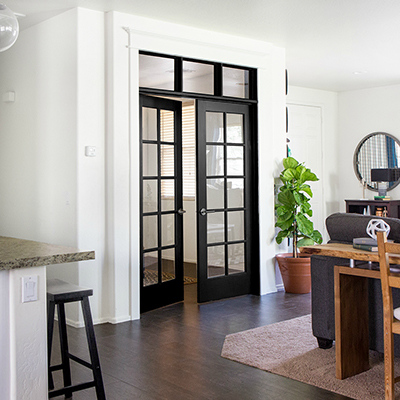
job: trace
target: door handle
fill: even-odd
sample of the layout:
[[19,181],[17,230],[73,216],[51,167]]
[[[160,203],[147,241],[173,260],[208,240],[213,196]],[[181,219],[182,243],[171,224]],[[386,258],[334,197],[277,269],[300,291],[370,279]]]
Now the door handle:
[[181,208],[176,212],[180,215],[184,215],[182,214],[186,213],[186,210],[185,210]]
[[208,211],[204,208],[201,208],[199,212],[201,216],[204,216],[209,213],[215,213],[215,211]]

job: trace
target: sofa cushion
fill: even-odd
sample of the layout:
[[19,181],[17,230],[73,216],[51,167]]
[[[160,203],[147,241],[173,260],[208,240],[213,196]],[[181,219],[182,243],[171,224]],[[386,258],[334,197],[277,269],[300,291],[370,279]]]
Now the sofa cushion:
[[368,224],[371,219],[381,219],[387,222],[391,228],[388,238],[396,242],[400,242],[400,219],[395,218],[379,217],[371,215],[371,216],[352,213],[335,213],[326,218],[326,224],[327,230],[330,237],[330,243],[343,243],[352,244],[354,238],[361,237],[368,237],[366,230]]

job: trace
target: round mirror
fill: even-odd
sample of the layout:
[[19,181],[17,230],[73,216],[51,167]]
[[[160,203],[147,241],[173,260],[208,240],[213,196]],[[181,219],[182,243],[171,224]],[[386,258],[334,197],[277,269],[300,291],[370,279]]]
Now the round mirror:
[[398,139],[389,134],[381,132],[376,132],[368,135],[362,139],[355,150],[353,163],[356,175],[360,182],[364,181],[369,189],[374,191],[378,191],[378,182],[374,176],[371,177],[371,169],[378,169],[383,171],[374,171],[376,177],[382,176],[384,172],[388,176],[393,177],[391,181],[385,178],[379,178],[383,181],[388,182],[387,187],[387,191],[395,188],[400,182],[397,169],[400,165],[400,143]]

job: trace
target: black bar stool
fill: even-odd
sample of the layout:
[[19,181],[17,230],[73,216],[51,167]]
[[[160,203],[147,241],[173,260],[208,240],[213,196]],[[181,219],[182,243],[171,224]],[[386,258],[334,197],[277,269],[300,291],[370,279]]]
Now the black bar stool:
[[[49,399],[58,396],[65,394],[65,398],[71,398],[73,392],[95,387],[98,400],[106,400],[97,348],[90,307],[88,297],[93,294],[93,290],[74,285],[58,279],[48,279],[47,284],[48,330],[48,361]],[[80,301],[81,303],[86,332],[91,363],[88,362],[69,353],[64,303]],[[93,374],[93,381],[72,385],[70,365],[70,359],[92,370]],[[61,357],[61,364],[52,366],[50,365],[52,344],[55,307],[57,304]],[[63,377],[64,387],[60,389],[54,389],[54,385],[52,372],[57,370],[63,370]]]

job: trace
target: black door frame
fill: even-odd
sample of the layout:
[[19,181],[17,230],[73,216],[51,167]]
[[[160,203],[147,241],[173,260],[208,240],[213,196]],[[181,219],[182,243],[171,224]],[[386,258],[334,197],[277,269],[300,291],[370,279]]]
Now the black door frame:
[[[182,183],[182,146],[181,123],[181,103],[177,101],[169,100],[163,98],[140,95],[140,200],[140,251],[141,255],[140,284],[140,307],[141,313],[170,304],[182,301],[184,293],[183,288],[183,216],[177,211],[183,208]],[[164,143],[161,139],[160,132],[160,123],[157,124],[157,141],[153,141],[143,140],[142,107],[157,108],[157,120],[160,121],[160,109],[173,111],[175,116],[174,119],[174,131],[175,135],[174,142],[174,176],[175,188],[174,211],[162,211],[161,202],[161,160],[160,147]],[[150,179],[151,180],[157,179],[157,211],[144,213],[148,216],[156,216],[158,229],[157,236],[157,248],[144,250],[143,241],[143,182]],[[158,176],[143,178],[143,156],[142,143],[157,143],[158,151],[157,159]],[[144,254],[149,252],[157,252],[157,257],[158,283],[143,287],[144,272]],[[162,282],[162,250],[170,249],[175,248],[175,278],[171,280]],[[162,246],[162,230],[159,228],[163,225],[161,221],[163,215],[174,215],[175,239],[174,245],[166,246]],[[165,144],[172,144],[167,142]]]
[[[249,237],[248,260],[252,269],[250,287],[250,294],[260,295],[260,258],[259,251],[260,247],[259,240],[259,215],[258,192],[258,124],[258,107],[257,94],[258,90],[257,73],[257,69],[248,67],[208,61],[202,60],[198,60],[182,57],[143,51],[139,51],[139,54],[152,56],[169,58],[174,60],[174,86],[173,90],[160,89],[148,87],[139,87],[139,95],[174,98],[185,98],[197,100],[205,100],[249,106],[250,114],[250,138],[248,146],[248,150],[251,155],[249,162],[251,166],[251,180],[252,182],[250,186],[251,194],[248,206],[252,210],[250,220],[246,222],[250,223],[251,239]],[[210,94],[183,92],[183,61],[191,61],[213,65],[214,75],[214,93]],[[231,97],[223,95],[223,71],[224,67],[246,70],[248,71],[248,97],[244,98],[238,97]]]
[[[196,155],[197,193],[196,199],[197,203],[197,226],[198,238],[197,242],[198,252],[198,303],[247,294],[260,294],[259,279],[259,238],[258,229],[253,228],[258,225],[258,158],[252,156],[257,152],[256,117],[257,107],[247,104],[232,103],[220,101],[211,101],[199,100],[196,105],[197,137]],[[244,123],[244,163],[245,169],[244,173],[245,181],[244,193],[245,229],[245,263],[247,268],[244,273],[228,274],[227,231],[225,230],[225,241],[214,245],[225,245],[225,276],[207,278],[207,256],[208,252],[207,237],[207,215],[202,214],[198,211],[204,208],[208,210],[206,196],[206,136],[205,116],[207,111],[224,113],[224,115],[232,113],[245,114]],[[228,209],[227,200],[225,195],[224,214],[225,225]],[[224,117],[224,124],[226,129],[226,118]],[[204,133],[203,137],[198,133]],[[236,209],[229,209],[230,212]]]

